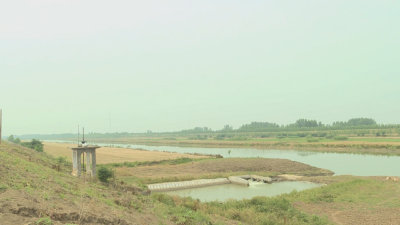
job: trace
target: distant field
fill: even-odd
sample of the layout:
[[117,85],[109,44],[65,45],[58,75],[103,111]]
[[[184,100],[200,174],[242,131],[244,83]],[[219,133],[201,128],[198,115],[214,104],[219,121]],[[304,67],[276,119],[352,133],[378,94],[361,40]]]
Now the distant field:
[[[162,160],[175,159],[184,157],[189,158],[208,158],[205,156],[198,156],[187,154],[160,152],[147,151],[130,149],[122,148],[102,147],[96,150],[97,163],[101,164],[116,163],[130,162],[143,161],[158,161]],[[76,144],[56,143],[48,142],[44,142],[44,151],[49,154],[55,157],[66,157],[70,160],[72,160],[72,150],[67,147],[76,147]]]

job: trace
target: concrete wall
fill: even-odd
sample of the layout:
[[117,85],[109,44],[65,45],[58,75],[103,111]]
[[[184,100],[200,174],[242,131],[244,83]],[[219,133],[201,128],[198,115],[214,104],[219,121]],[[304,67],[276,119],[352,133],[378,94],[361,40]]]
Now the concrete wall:
[[229,179],[228,180],[232,183],[238,184],[240,185],[249,186],[249,181],[238,176],[231,176],[227,178]]
[[165,191],[181,189],[199,187],[217,185],[230,183],[230,181],[226,178],[218,178],[216,179],[205,179],[188,181],[176,182],[162,183],[154,184],[150,184],[148,185],[148,189],[152,191]]

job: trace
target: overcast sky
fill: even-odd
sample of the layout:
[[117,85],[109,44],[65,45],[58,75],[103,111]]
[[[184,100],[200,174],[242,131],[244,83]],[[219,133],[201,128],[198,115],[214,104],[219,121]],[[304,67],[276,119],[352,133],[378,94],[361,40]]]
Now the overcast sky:
[[325,123],[357,117],[372,117],[379,123],[400,123],[400,0],[354,0],[350,1],[332,0],[327,1],[313,0],[291,1],[256,0],[249,1],[227,0],[212,1],[208,0],[113,1],[91,0],[15,0],[0,2],[0,107],[3,111],[3,135],[44,134],[76,132],[77,125],[84,126],[87,131],[110,132],[109,113],[111,117],[111,132],[175,131],[199,126],[220,129],[227,123],[237,128],[243,124],[258,121],[288,124],[300,118],[315,119]]

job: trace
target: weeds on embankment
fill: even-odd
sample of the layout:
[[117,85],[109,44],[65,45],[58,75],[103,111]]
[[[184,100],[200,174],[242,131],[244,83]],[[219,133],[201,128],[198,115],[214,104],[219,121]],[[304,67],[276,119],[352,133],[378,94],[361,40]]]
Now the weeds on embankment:
[[[336,181],[329,185],[301,191],[302,192],[294,191],[274,197],[256,197],[246,200],[229,200],[225,202],[214,201],[201,203],[198,199],[193,199],[189,197],[170,196],[162,193],[153,193],[151,197],[165,204],[167,213],[173,213],[172,208],[181,207],[196,213],[200,212],[211,215],[219,215],[223,217],[239,221],[246,224],[331,224],[330,215],[341,210],[343,211],[352,210],[354,214],[353,218],[340,218],[344,221],[348,220],[352,221],[356,220],[360,221],[359,213],[370,214],[374,214],[375,210],[394,209],[400,207],[400,202],[397,198],[399,190],[397,182],[388,182],[371,178],[358,178],[347,176],[340,176],[329,178]],[[316,208],[323,207],[327,210],[322,213],[328,216],[310,213],[310,209],[306,211],[300,206],[306,206],[312,208]],[[380,222],[386,221],[384,217]],[[199,214],[193,214],[194,217]]]
[[[226,218],[239,221],[246,224],[321,224],[330,224],[327,218],[314,215],[309,215],[293,207],[290,201],[285,198],[279,197],[272,198],[262,197],[255,197],[250,200],[230,200],[224,203],[217,201],[202,203],[197,199],[193,199],[190,197],[184,197],[172,196],[161,193],[153,193],[152,197],[168,206],[163,209],[168,213],[175,215],[180,215],[174,210],[179,209],[179,212],[187,212],[183,217],[188,220],[192,220],[197,217],[201,217],[201,213],[211,215],[219,215]],[[178,218],[172,220],[179,223]]]

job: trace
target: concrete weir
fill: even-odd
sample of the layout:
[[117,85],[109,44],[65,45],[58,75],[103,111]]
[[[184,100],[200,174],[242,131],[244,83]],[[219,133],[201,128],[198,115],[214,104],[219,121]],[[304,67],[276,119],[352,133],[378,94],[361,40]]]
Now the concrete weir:
[[152,191],[165,191],[181,189],[199,187],[217,185],[230,183],[230,181],[226,178],[219,178],[215,179],[204,179],[188,181],[176,182],[163,183],[151,184],[148,185],[148,189]]
[[153,184],[148,184],[148,189],[151,191],[165,191],[182,189],[198,187],[209,186],[215,185],[232,183],[240,185],[249,186],[249,180],[257,181],[267,183],[271,183],[276,180],[269,177],[265,177],[254,175],[243,175],[241,176],[229,176],[228,178],[206,179],[188,181],[176,182],[163,183]]
[[249,181],[245,179],[240,176],[229,176],[228,179],[231,183],[233,183],[241,185],[249,186]]

